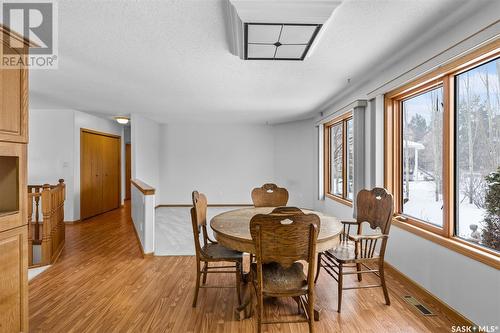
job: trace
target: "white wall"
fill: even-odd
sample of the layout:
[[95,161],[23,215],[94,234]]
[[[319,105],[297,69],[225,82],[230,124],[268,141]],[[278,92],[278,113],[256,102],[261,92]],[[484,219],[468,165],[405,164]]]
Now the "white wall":
[[299,121],[281,124],[273,126],[274,142],[274,182],[280,186],[287,188],[289,192],[289,200],[288,205],[306,208],[313,208],[315,199],[314,185],[315,183],[315,156],[313,148],[316,137],[316,132],[311,118],[307,120]]
[[183,204],[191,202],[191,192],[196,189],[206,194],[210,203],[251,203],[251,189],[264,183],[274,181],[274,145],[273,130],[271,126],[263,125],[249,125],[227,124],[222,125],[206,124],[171,124],[163,126],[161,138],[161,196],[157,200],[157,204]]
[[28,156],[28,184],[45,184],[43,183],[56,184],[59,178],[65,179],[67,197],[64,208],[65,210],[65,220],[70,221],[74,221],[74,202],[70,194],[74,192],[74,160],[73,155],[74,139],[73,134],[74,114],[73,110],[47,110],[31,109],[29,112],[29,133]]
[[131,118],[131,144],[132,154],[131,158],[132,178],[141,180],[156,189],[156,198],[161,194],[160,183],[160,133],[161,125],[143,116],[133,114]]
[[[64,178],[66,184],[65,221],[74,221],[80,219],[80,129],[84,128],[121,136],[123,131],[122,127],[113,121],[71,109],[59,110],[49,110],[31,109],[29,121],[30,137],[28,148],[28,180],[30,184],[46,183],[55,184],[59,178]],[[124,191],[124,179],[125,175],[124,164],[124,145],[122,139],[122,166],[121,175],[122,189],[121,197],[123,203]]]
[[498,325],[500,310],[500,276],[499,271],[492,267],[448,249],[435,243],[396,227],[392,227],[387,249],[386,260],[406,275],[421,285],[430,292],[435,295],[478,325]]

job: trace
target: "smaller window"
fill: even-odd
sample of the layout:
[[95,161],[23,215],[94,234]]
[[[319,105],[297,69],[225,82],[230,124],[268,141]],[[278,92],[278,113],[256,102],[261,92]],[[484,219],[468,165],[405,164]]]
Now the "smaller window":
[[347,113],[325,124],[325,146],[324,144],[325,152],[325,190],[326,196],[346,204],[351,204],[353,197],[353,124],[351,113]]

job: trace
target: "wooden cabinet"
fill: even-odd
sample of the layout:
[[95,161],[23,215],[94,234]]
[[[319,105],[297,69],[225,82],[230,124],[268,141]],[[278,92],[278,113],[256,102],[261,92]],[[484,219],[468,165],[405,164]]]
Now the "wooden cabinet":
[[27,148],[25,144],[9,143],[0,142],[0,232],[24,225],[27,225],[27,186],[26,182],[27,176],[27,171],[26,152]]
[[[4,141],[24,143],[28,143],[28,70],[20,67],[9,67],[9,69],[4,69],[0,70],[0,141]],[[7,42],[9,39],[5,32],[2,30],[3,38],[3,52],[9,51],[11,53],[15,51],[9,47]]]
[[[0,332],[28,332],[28,283],[27,279],[28,261],[27,249],[28,245],[27,234],[27,153],[28,131],[28,70],[20,67],[0,67]],[[14,51],[9,46],[10,32],[0,24],[1,43],[0,54],[2,58],[6,51]],[[27,53],[27,43],[25,48],[15,55],[21,57]]]
[[120,151],[121,148],[120,137],[108,134],[82,129],[81,134],[81,186],[81,219],[85,219],[120,207],[120,160],[121,156]]
[[27,225],[0,233],[0,328],[0,332],[27,332],[28,322],[27,295],[28,290],[27,271],[27,264],[28,260],[27,251],[28,244],[27,235]]

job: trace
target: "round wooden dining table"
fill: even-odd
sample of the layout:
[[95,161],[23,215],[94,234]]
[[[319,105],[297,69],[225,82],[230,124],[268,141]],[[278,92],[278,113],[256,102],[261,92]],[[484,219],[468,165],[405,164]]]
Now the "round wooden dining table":
[[[258,214],[270,214],[276,207],[253,207],[233,210],[222,213],[215,216],[211,219],[210,224],[215,237],[218,242],[228,248],[243,252],[251,253],[255,254],[255,249],[250,230],[250,221],[252,217]],[[318,253],[334,248],[339,241],[339,236],[342,230],[343,226],[337,218],[315,211],[304,209],[300,209],[306,214],[314,213],[320,218],[320,230],[318,236],[316,249]],[[236,311],[239,318],[248,318],[251,314],[251,302],[248,296],[242,305],[238,307]],[[314,306],[314,318],[316,321],[320,319],[321,308]],[[246,275],[244,281],[248,280]]]
[[[238,251],[250,253],[255,253],[254,244],[250,232],[250,221],[252,217],[258,214],[268,214],[272,212],[275,207],[252,207],[233,210],[222,213],[215,216],[210,220],[210,225],[217,241],[224,246]],[[316,214],[320,219],[320,229],[317,241],[317,253],[322,252],[335,247],[339,240],[339,235],[342,229],[342,225],[336,217],[326,215],[320,212],[304,209],[301,210],[306,214]]]

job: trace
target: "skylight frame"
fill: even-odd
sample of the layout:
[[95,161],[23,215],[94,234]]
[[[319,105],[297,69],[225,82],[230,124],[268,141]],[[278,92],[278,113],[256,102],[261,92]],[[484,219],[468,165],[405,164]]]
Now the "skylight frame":
[[[310,48],[314,42],[323,24],[315,24],[293,23],[256,23],[248,22],[244,24],[244,60],[267,60],[278,61],[282,60],[289,61],[303,61],[307,55]],[[300,58],[276,58],[277,48],[273,57],[272,58],[260,57],[248,57],[248,27],[252,25],[274,25],[272,26],[281,25],[281,32],[285,26],[312,26],[316,27],[309,40],[307,44],[280,44],[283,45],[306,45],[306,46]],[[260,43],[249,43],[251,44],[272,45],[274,44]]]

